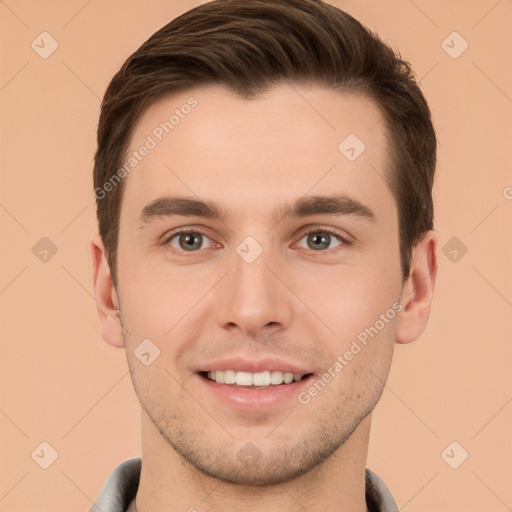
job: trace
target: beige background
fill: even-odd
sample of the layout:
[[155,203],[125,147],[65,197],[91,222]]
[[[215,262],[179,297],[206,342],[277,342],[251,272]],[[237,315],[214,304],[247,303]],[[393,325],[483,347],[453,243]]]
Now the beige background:
[[[0,220],[2,231],[0,274],[1,327],[0,382],[0,510],[7,512],[87,511],[110,472],[123,460],[139,455],[139,405],[131,385],[124,353],[103,343],[92,297],[87,247],[89,234],[96,230],[91,171],[100,101],[108,82],[126,58],[157,29],[199,1],[83,1],[36,2],[0,0],[2,45],[0,50],[1,168]],[[512,459],[511,313],[512,153],[511,1],[333,1],[376,31],[413,64],[432,110],[440,142],[438,174],[435,189],[436,227],[440,237],[440,268],[430,323],[425,335],[409,346],[397,346],[389,380],[375,414],[368,464],[388,484],[401,510],[409,512],[497,512],[512,510]],[[467,50],[454,60],[440,44],[455,30],[470,44]],[[58,42],[58,49],[45,60],[30,45],[44,30]],[[30,455],[45,441],[58,452],[58,459],[45,470]],[[49,238],[59,251],[42,262],[31,249],[43,237]],[[461,460],[461,447],[440,456],[454,440],[470,454],[457,470],[447,465]],[[453,236],[467,247],[467,253],[453,262]],[[464,41],[452,36],[444,43],[459,51]]]

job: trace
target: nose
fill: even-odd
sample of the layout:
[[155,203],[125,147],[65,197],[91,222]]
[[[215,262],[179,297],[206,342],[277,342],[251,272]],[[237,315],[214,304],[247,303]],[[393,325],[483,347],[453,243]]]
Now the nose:
[[233,256],[233,268],[217,291],[216,301],[217,305],[216,310],[217,321],[221,327],[232,332],[237,331],[251,337],[257,337],[287,328],[291,323],[293,304],[293,295],[286,285],[286,278],[281,266],[276,262],[276,258],[270,258],[266,250],[254,261],[250,263],[246,261],[235,252]]

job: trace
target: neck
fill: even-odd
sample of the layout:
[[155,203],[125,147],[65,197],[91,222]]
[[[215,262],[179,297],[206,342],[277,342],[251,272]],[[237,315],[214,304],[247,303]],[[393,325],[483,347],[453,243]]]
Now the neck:
[[142,409],[142,465],[140,481],[136,499],[136,512],[216,512],[220,511],[227,512],[243,510],[247,512],[269,512],[277,510],[281,512],[296,512],[301,509],[310,512],[330,510],[340,512],[367,512],[365,496],[365,470],[371,420],[371,414],[364,418],[349,438],[332,455],[308,472],[284,484],[270,485],[241,485],[225,482],[204,474],[177,454],[156,429],[146,413]]

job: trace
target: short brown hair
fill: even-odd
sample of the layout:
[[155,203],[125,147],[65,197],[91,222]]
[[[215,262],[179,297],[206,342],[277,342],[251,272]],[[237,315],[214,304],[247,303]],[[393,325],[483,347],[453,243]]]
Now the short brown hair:
[[[167,24],[148,39],[124,64],[109,84],[102,103],[97,137],[98,147],[95,157],[94,174],[94,191],[101,190],[121,166],[137,122],[149,107],[162,97],[203,85],[218,84],[243,97],[251,98],[282,81],[324,85],[343,92],[362,94],[375,101],[382,113],[389,144],[389,166],[386,177],[397,206],[399,221],[401,265],[404,281],[409,274],[412,249],[427,231],[433,229],[433,210],[432,191],[436,161],[436,137],[427,103],[415,79],[411,67],[376,35],[347,13],[319,0],[216,0],[190,10]],[[116,259],[123,180],[102,198],[96,195],[99,232],[104,242],[113,279],[116,285]]]

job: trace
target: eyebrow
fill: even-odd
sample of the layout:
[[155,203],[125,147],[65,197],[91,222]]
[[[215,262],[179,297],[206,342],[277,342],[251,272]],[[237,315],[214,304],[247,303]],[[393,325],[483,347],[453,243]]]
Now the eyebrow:
[[[354,199],[344,194],[333,194],[320,196],[306,196],[298,199],[292,203],[284,203],[278,211],[279,217],[286,218],[302,218],[310,216],[323,214],[337,216],[353,215],[365,220],[375,222],[376,217],[374,213],[369,207]],[[229,218],[229,211],[223,206],[207,201],[186,197],[177,197],[166,196],[157,199],[145,205],[140,214],[139,219],[144,225],[156,219],[167,218],[173,216],[194,216],[220,220],[225,223]]]

